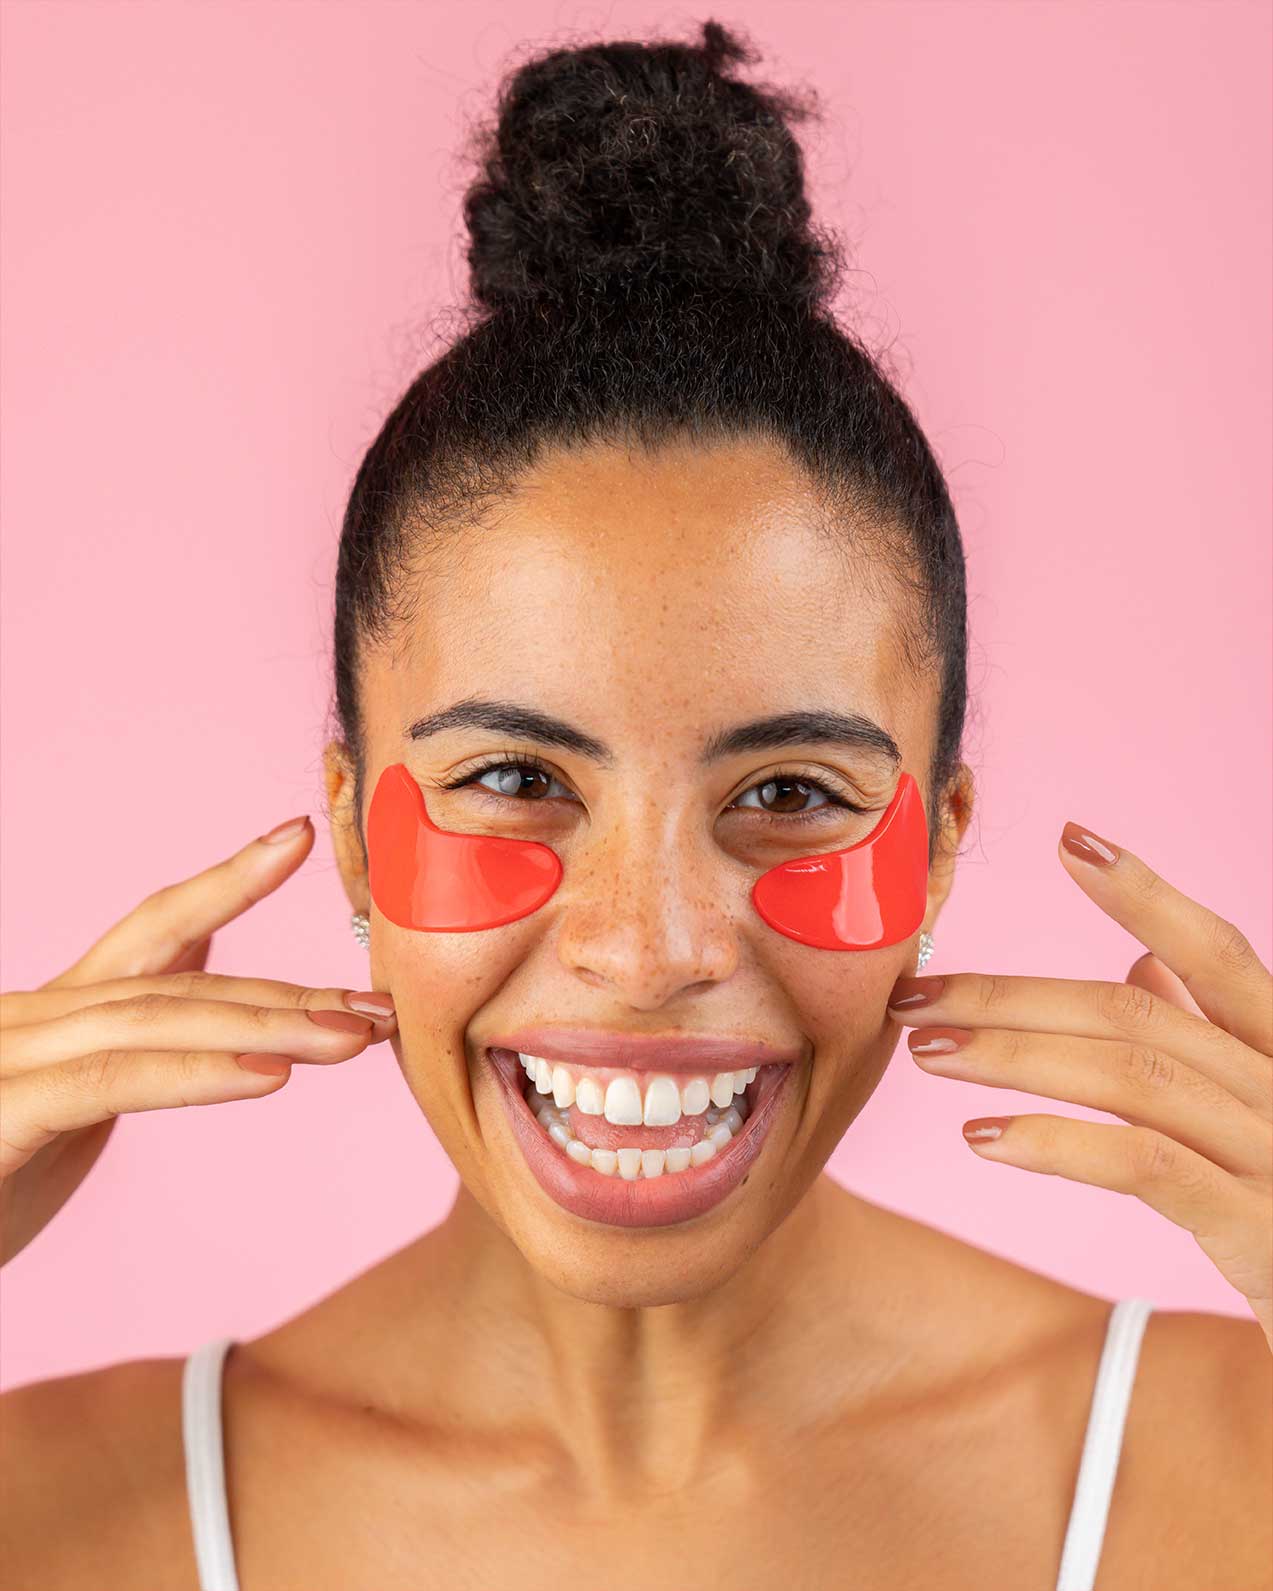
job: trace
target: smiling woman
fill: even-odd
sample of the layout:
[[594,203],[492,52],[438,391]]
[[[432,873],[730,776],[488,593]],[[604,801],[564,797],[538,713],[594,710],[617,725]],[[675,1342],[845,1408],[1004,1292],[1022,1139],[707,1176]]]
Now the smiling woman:
[[[961,748],[967,703],[967,604],[962,540],[942,472],[909,406],[830,308],[839,255],[805,200],[797,99],[749,82],[742,45],[713,23],[693,43],[601,43],[536,56],[508,79],[466,202],[473,301],[466,332],[406,390],[360,464],[341,531],[334,623],[335,705],[324,775],[340,876],[370,958],[372,991],[352,999],[202,973],[208,934],[296,870],[313,840],[306,824],[151,899],[42,990],[5,997],[10,1250],[25,1244],[84,1172],[113,1113],[175,1102],[137,1060],[179,1054],[185,1093],[209,1100],[272,1092],[296,1061],[339,1061],[387,1037],[409,1090],[461,1177],[442,1224],[294,1319],[252,1340],[211,1340],[195,1354],[21,1389],[8,1400],[10,1581],[16,1585],[256,1588],[662,1586],[1046,1587],[1183,1589],[1267,1586],[1270,1413],[1271,978],[1240,934],[1109,843],[1069,825],[1060,858],[1080,888],[1151,950],[1127,985],[979,976],[911,980],[949,894],[975,791]],[[923,1067],[1096,1106],[1125,1119],[1119,1127],[1041,1116],[971,1127],[976,1152],[1135,1195],[1191,1231],[1258,1318],[1171,1314],[1078,1291],[857,1197],[823,1173],[922,1007],[911,1051]]]

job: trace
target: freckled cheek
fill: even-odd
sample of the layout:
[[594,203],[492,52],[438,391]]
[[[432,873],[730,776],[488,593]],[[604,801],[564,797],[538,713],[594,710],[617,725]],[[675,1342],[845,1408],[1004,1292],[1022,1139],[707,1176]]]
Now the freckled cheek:
[[897,947],[857,951],[820,951],[801,946],[794,956],[783,956],[782,968],[772,967],[798,1026],[813,1046],[813,1070],[808,1083],[808,1100],[815,1111],[833,1104],[836,1112],[861,1106],[881,1078],[897,1040],[897,1030],[888,1017],[888,997],[898,976],[910,966],[897,958]]
[[374,969],[375,987],[393,994],[398,1020],[392,1043],[411,1090],[422,1103],[467,1087],[465,1035],[477,1012],[498,997],[525,958],[525,950],[509,935],[505,946],[496,933],[438,934],[402,930],[385,932]]
[[898,975],[907,968],[898,959],[896,946],[876,951],[848,952],[820,951],[800,946],[793,956],[783,956],[781,968],[773,968],[800,1028],[814,1046],[814,1073],[847,1075],[873,1071],[885,1065],[898,1036],[887,1015],[887,1000]]

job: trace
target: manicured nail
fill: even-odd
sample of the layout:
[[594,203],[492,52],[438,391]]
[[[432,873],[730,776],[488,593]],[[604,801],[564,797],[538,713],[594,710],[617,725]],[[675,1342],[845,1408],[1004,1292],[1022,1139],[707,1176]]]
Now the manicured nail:
[[395,1005],[393,999],[389,994],[372,991],[362,992],[347,991],[344,996],[345,1002],[352,1010],[363,1012],[379,1020],[393,1017],[395,1013]]
[[239,1065],[248,1071],[274,1077],[286,1075],[289,1071],[292,1063],[291,1058],[283,1055],[262,1053],[247,1053],[236,1056]]
[[1079,859],[1092,864],[1104,866],[1116,861],[1120,853],[1111,843],[1081,828],[1073,822],[1067,822],[1062,831],[1061,842],[1068,851]]
[[307,1010],[306,1014],[312,1022],[330,1029],[347,1033],[364,1035],[370,1033],[372,1025],[366,1018],[357,1016],[351,1013],[331,1010]]
[[259,837],[263,843],[274,844],[285,842],[297,836],[302,832],[310,820],[307,814],[297,818],[284,822]]
[[902,976],[896,981],[888,1002],[889,1009],[910,1009],[934,1002],[942,993],[944,986],[944,977],[920,977]]
[[1005,1127],[1015,1118],[1006,1117],[1002,1118],[979,1118],[965,1123],[962,1130],[967,1141],[971,1144],[978,1142],[999,1139]]
[[954,1027],[941,1027],[925,1029],[914,1029],[908,1034],[907,1043],[912,1054],[921,1058],[937,1057],[959,1051],[973,1036],[972,1031]]

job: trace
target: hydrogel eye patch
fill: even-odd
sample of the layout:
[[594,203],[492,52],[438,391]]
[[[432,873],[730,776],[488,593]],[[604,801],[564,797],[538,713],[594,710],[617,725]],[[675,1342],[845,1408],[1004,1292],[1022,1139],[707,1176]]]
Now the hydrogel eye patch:
[[435,932],[465,932],[501,926],[535,912],[552,896],[562,877],[562,865],[554,850],[537,842],[440,830],[428,816],[422,790],[403,763],[386,766],[379,779],[369,809],[367,829],[370,892],[379,911],[397,926]]
[[[557,853],[539,842],[440,830],[428,816],[422,790],[403,763],[386,766],[373,793],[368,816],[369,889],[380,913],[397,926],[431,932],[464,932],[498,927],[531,914],[551,899],[564,873]],[[826,950],[877,949],[906,939],[920,927],[927,903],[928,835],[922,800],[914,778],[904,771],[891,802],[870,835],[846,849],[783,862],[763,873],[752,888],[753,905],[766,924],[793,940]]]

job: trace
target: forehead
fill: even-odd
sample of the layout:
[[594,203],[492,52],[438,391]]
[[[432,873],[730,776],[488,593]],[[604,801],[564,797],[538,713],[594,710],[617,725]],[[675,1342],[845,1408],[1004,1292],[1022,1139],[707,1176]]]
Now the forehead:
[[406,607],[411,616],[395,639],[392,662],[368,660],[365,700],[368,731],[399,735],[411,719],[473,694],[517,700],[558,714],[612,743],[700,743],[709,729],[750,716],[818,703],[868,713],[903,742],[917,706],[917,682],[902,653],[903,591],[865,542],[831,516],[799,468],[779,450],[763,443],[672,442],[654,451],[607,442],[551,453],[526,474],[481,524],[445,531]]

